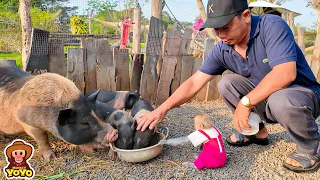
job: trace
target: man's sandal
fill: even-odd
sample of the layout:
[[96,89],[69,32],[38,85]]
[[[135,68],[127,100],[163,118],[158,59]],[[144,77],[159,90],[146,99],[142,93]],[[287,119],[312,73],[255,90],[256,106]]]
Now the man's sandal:
[[[289,170],[296,172],[313,172],[318,170],[320,166],[320,153],[318,153],[312,156],[306,154],[296,153],[298,152],[293,152],[288,155],[288,157],[297,161],[298,162],[299,162],[302,167],[293,166],[283,161],[283,166]],[[312,166],[311,161],[312,160],[316,161],[315,162]]]
[[[233,146],[239,146],[237,147],[246,146],[252,144],[264,145],[268,145],[269,144],[269,140],[268,137],[264,138],[260,138],[255,135],[249,135],[251,136],[241,134],[238,132],[233,133],[235,134],[236,138],[236,142],[231,141],[230,136],[226,139],[227,143]],[[259,123],[259,131],[263,129],[265,127],[263,122]],[[245,141],[245,138],[249,139],[247,140],[249,141]]]
[[[231,141],[230,136],[226,139],[227,143],[233,146],[239,146],[237,147],[247,146],[251,144],[266,145],[270,144],[269,143],[269,141],[268,137],[266,138],[260,138],[254,135],[247,136],[239,133],[240,132],[236,132],[234,133],[236,137],[236,142]],[[249,140],[245,141],[245,139],[246,138]]]

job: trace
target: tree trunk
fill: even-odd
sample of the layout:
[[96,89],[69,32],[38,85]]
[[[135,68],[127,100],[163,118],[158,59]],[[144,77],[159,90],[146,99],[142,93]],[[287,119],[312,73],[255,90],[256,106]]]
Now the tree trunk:
[[[203,20],[204,21],[208,20],[207,19],[206,11],[205,10],[202,0],[197,0],[197,3],[201,17]],[[212,30],[208,28],[206,29],[205,29],[207,34],[211,37],[211,38],[216,39],[216,37],[212,31]]]
[[151,3],[151,16],[155,16],[153,17],[157,18],[161,20],[162,19],[161,14],[161,10],[162,12],[161,6],[162,0],[152,0]]
[[30,14],[31,0],[20,0],[19,11],[21,21],[22,35],[22,66],[24,71],[26,68],[26,63],[27,57],[30,53],[31,45],[31,41],[32,25],[31,16]]

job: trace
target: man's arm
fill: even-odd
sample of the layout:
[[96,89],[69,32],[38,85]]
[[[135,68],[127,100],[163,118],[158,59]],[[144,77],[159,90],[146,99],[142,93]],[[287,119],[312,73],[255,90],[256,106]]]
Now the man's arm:
[[[273,68],[251,92],[246,95],[249,99],[252,105],[256,105],[262,101],[266,99],[273,93],[277,91],[285,88],[293,82],[296,78],[296,61],[291,61],[274,66]],[[250,114],[251,110],[240,102],[239,102],[236,108],[234,115],[234,127],[240,132],[242,132],[242,129],[250,129],[248,122],[248,118]]]
[[212,80],[213,76],[204,73],[200,71],[197,71],[196,73],[187,80],[170,96],[159,108],[164,110],[166,112],[173,108],[178,106],[186,102],[192,98],[203,86],[211,80]]
[[296,63],[297,62],[294,61],[285,63],[276,66],[267,74],[257,86],[257,87],[250,92],[247,96],[249,98],[252,105],[256,105],[262,101],[268,98],[274,92],[285,88],[293,82],[296,78]]
[[157,124],[161,122],[166,114],[169,110],[182,104],[186,102],[194,96],[205,84],[211,80],[212,80],[213,76],[204,73],[200,71],[198,71],[193,75],[180,86],[179,87],[165,102],[161,104],[158,108],[151,112],[142,114],[138,119],[137,121],[138,123],[137,130],[141,130],[143,131],[150,125],[149,129],[153,129]]

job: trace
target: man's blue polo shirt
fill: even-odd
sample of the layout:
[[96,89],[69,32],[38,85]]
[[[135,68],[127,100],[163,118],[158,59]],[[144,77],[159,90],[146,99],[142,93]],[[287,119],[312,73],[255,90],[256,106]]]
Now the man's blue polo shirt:
[[295,41],[293,34],[290,28],[280,16],[265,14],[267,15],[252,16],[250,39],[248,43],[247,54],[247,59],[243,59],[234,49],[232,46],[220,41],[212,50],[208,55],[200,69],[201,72],[211,75],[220,75],[227,69],[247,78],[256,85],[270,72],[273,67],[279,64],[296,60],[297,74],[296,80],[292,84],[299,85],[310,89],[314,91],[320,100],[320,86],[318,83],[301,50]]

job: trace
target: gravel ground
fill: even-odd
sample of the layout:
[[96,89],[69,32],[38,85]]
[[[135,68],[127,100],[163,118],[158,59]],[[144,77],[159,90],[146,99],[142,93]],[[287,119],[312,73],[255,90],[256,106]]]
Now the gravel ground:
[[[183,167],[182,162],[193,160],[194,155],[200,152],[200,148],[194,148],[191,144],[180,146],[171,146],[165,145],[162,153],[156,158],[147,162],[136,164],[123,162],[118,159],[114,161],[109,160],[107,156],[107,151],[101,150],[92,154],[84,154],[75,146],[67,144],[55,138],[51,138],[51,145],[57,153],[57,158],[47,163],[43,162],[37,152],[30,162],[36,173],[37,178],[43,178],[64,173],[66,176],[59,179],[309,179],[320,179],[320,171],[312,173],[294,173],[287,170],[282,167],[282,162],[289,153],[295,150],[295,146],[283,129],[279,124],[268,124],[267,127],[270,133],[270,145],[266,146],[253,145],[246,147],[232,147],[225,143],[226,150],[233,152],[228,157],[227,163],[223,168],[198,170],[188,167]],[[225,138],[231,134],[233,130],[231,122],[232,118],[232,114],[222,101],[218,100],[213,102],[203,103],[191,102],[170,111],[166,117],[162,124],[170,129],[169,138],[185,136],[194,131],[193,126],[193,117],[200,112],[206,113],[212,116],[214,120],[214,124],[219,128]],[[6,164],[3,153],[5,147],[10,141],[18,137],[9,137],[10,140],[0,141],[1,154],[0,161],[0,167],[4,167]],[[19,136],[24,140],[35,145],[35,142],[27,136]],[[0,179],[4,179],[4,175],[1,171]],[[79,170],[83,171],[73,174],[69,174]]]

